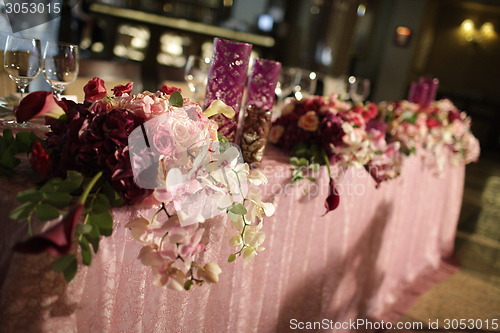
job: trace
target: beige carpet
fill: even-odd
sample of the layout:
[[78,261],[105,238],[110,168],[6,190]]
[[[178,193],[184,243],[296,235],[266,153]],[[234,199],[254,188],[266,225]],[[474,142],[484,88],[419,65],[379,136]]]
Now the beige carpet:
[[[460,270],[449,278],[435,285],[417,299],[413,304],[404,314],[400,321],[414,323],[420,321],[423,325],[423,329],[390,330],[390,332],[500,332],[500,162],[496,159],[485,161],[467,168],[467,174],[461,218],[455,246],[455,254],[460,263]],[[477,323],[469,328],[461,329],[446,328],[446,323],[451,323],[459,324],[460,319],[473,320]],[[492,326],[496,321],[498,328]],[[483,327],[478,327],[480,321]]]

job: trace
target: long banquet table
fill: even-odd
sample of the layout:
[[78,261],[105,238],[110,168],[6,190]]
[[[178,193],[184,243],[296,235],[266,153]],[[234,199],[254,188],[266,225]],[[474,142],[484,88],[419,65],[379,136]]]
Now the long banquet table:
[[125,224],[144,207],[127,207],[114,210],[115,224],[113,235],[101,241],[101,246],[90,267],[81,267],[75,279],[67,285],[61,274],[50,271],[48,255],[32,256],[12,253],[11,248],[15,241],[26,236],[26,225],[8,220],[8,212],[16,206],[15,193],[29,187],[32,174],[26,169],[13,178],[1,177],[0,198],[0,286],[0,327],[6,332],[289,332],[291,319],[310,322],[327,319],[342,323],[357,318],[380,318],[401,296],[403,291],[423,273],[435,270],[453,251],[455,233],[461,204],[465,167],[449,167],[441,178],[435,177],[418,156],[406,159],[401,177],[375,188],[373,181],[364,170],[349,169],[338,182],[342,192],[340,208],[323,217],[327,178],[324,170],[319,182],[320,193],[316,195],[313,188],[306,194],[302,188],[290,185],[288,158],[273,147],[268,147],[262,169],[270,181],[262,190],[265,198],[275,203],[278,212],[265,220],[265,251],[260,252],[253,263],[245,264],[242,259],[229,264],[226,260],[231,250],[225,236],[225,222],[221,217],[205,223],[209,242],[205,256],[206,261],[219,262],[223,271],[218,284],[197,287],[188,292],[180,292],[154,286],[151,272],[136,259],[141,245],[133,240]]

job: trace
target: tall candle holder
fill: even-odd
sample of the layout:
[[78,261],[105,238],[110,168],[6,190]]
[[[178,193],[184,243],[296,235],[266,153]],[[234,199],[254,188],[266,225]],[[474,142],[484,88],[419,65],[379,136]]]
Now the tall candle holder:
[[[251,44],[218,38],[214,38],[214,46],[211,65],[209,70],[205,100],[205,108],[209,106],[213,100],[219,99],[229,106],[233,108],[238,116],[241,107],[242,99],[246,84],[249,61],[252,48]],[[217,115],[211,118],[219,124],[219,133],[225,136],[230,141],[234,141],[238,121],[237,116],[233,119],[229,119],[222,115]]]
[[271,126],[272,110],[275,99],[275,91],[281,69],[281,63],[264,59],[256,59],[253,65],[252,70],[247,89],[247,99],[238,124],[238,128],[235,142],[241,146],[243,159],[253,167],[259,167],[262,160],[265,147],[267,143],[267,137]]

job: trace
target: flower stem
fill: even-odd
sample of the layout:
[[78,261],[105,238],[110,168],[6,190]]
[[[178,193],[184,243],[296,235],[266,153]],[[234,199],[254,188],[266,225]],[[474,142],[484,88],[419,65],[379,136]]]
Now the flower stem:
[[90,181],[87,185],[79,200],[79,203],[83,205],[87,199],[88,196],[90,192],[94,186],[101,177],[103,173],[101,170],[100,172],[95,175]]
[[330,178],[332,178],[330,163],[329,159],[326,153],[324,148],[321,149],[322,155],[322,156],[326,165],[328,172],[329,179]]

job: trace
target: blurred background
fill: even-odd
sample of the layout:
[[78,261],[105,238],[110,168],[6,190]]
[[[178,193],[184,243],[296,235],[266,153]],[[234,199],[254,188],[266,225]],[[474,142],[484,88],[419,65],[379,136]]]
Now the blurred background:
[[[482,309],[483,304],[500,316],[500,161],[500,1],[496,0],[101,0],[53,1],[62,3],[62,16],[49,24],[20,32],[45,40],[55,39],[80,45],[80,77],[99,76],[107,81],[134,80],[136,92],[145,89],[155,91],[165,81],[184,82],[184,70],[189,55],[211,57],[214,36],[252,43],[254,56],[280,61],[286,68],[297,67],[314,74],[316,78],[315,94],[325,94],[336,91],[336,84],[344,82],[349,75],[370,79],[371,86],[367,100],[376,101],[405,99],[411,82],[422,76],[440,78],[438,98],[447,97],[473,118],[472,130],[481,142],[482,154],[479,163],[468,166],[462,211],[456,245],[457,258],[461,261],[466,283],[461,280],[449,290],[432,298],[434,315],[440,304],[451,309],[454,301],[467,309]],[[0,30],[8,32],[9,28],[4,16],[0,16]],[[411,317],[426,316],[415,310]],[[4,0],[0,0],[0,7],[5,14]],[[450,310],[454,316],[461,315],[459,310]],[[471,297],[467,292],[477,292]]]

